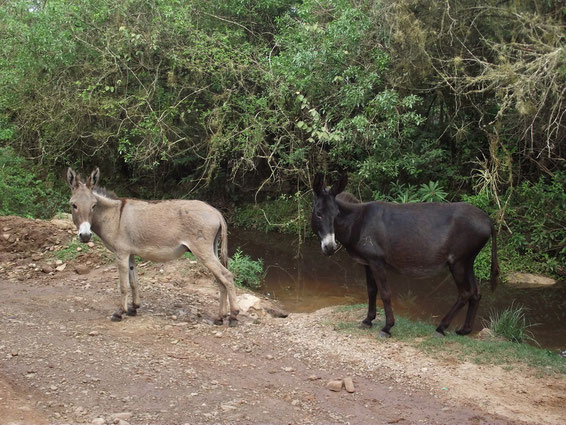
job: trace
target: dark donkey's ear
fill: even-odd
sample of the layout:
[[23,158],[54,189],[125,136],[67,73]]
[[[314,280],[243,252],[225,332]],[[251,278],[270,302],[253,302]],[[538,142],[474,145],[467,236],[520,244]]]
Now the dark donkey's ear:
[[321,194],[324,187],[324,181],[323,177],[321,173],[317,173],[315,176],[313,184],[313,190],[315,194],[319,195]]
[[331,193],[335,196],[342,192],[343,192],[346,187],[348,181],[348,177],[347,174],[343,174],[337,182],[333,185],[331,189]]
[[87,187],[91,188],[97,185],[100,175],[100,171],[98,167],[96,167],[92,172],[87,181]]
[[72,169],[70,166],[67,171],[67,182],[70,187],[72,190],[77,188],[79,184],[79,179],[77,175]]

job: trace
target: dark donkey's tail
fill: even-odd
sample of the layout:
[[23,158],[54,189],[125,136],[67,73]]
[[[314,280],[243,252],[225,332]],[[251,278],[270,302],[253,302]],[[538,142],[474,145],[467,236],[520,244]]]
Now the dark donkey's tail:
[[497,250],[497,232],[494,225],[492,223],[491,230],[492,245],[491,256],[491,269],[490,282],[492,291],[495,290],[499,281],[499,276],[500,272],[498,263]]

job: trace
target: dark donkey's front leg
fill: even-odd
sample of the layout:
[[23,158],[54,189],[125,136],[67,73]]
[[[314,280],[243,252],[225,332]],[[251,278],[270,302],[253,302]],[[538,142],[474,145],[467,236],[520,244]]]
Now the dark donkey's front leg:
[[366,280],[368,296],[368,311],[367,316],[361,323],[360,328],[364,329],[368,329],[372,327],[372,322],[376,317],[376,300],[378,291],[376,282],[374,278],[370,266],[364,266],[366,274]]
[[378,335],[381,338],[391,338],[390,329],[394,326],[395,322],[391,301],[391,295],[387,281],[384,265],[380,262],[373,262],[370,266],[375,280],[377,284],[377,288],[383,303],[385,314],[385,326],[380,331]]

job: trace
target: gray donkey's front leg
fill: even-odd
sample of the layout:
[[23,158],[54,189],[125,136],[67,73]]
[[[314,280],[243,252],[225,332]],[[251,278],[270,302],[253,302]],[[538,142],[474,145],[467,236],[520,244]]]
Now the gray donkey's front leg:
[[120,304],[118,308],[111,317],[112,321],[122,321],[122,315],[127,312],[127,302],[129,275],[129,255],[117,255],[116,259],[118,268],[119,276]]

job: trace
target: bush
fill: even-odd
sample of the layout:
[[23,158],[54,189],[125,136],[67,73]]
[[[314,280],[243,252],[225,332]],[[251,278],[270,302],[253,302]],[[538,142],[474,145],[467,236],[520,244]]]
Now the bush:
[[418,187],[410,184],[406,184],[397,182],[392,184],[390,194],[385,196],[378,192],[374,192],[373,196],[375,200],[382,200],[382,199],[393,202],[401,203],[424,202],[446,202],[447,193],[438,181],[430,181],[427,183],[423,183]]
[[[558,275],[566,274],[566,216],[564,212],[566,208],[566,172],[557,172],[550,178],[541,178],[535,182],[523,181],[511,194],[507,194],[508,204],[501,229],[498,235],[498,251],[499,261],[503,274],[510,271],[518,271]],[[493,218],[499,215],[499,211],[494,201],[486,190],[475,195],[463,195],[462,200],[481,208]],[[477,257],[475,265],[476,276],[483,281],[489,278],[490,250],[492,245],[488,243]]]
[[566,172],[555,172],[551,178],[541,178],[535,182],[524,181],[516,190],[513,200],[513,206],[508,213],[511,230],[514,232],[513,242],[519,252],[523,254],[527,252],[536,253],[535,258],[539,261],[547,264],[550,270],[554,272],[566,271],[566,216],[564,212],[566,208],[566,193],[564,189],[566,185]]
[[240,287],[246,287],[252,289],[256,289],[260,287],[264,276],[263,261],[262,259],[253,260],[247,255],[243,254],[239,247],[229,261],[229,269],[234,275],[235,284]]
[[25,159],[19,156],[10,148],[0,148],[0,194],[0,215],[16,215],[31,218],[50,218],[66,204],[66,199],[56,187],[48,181],[40,179]]

